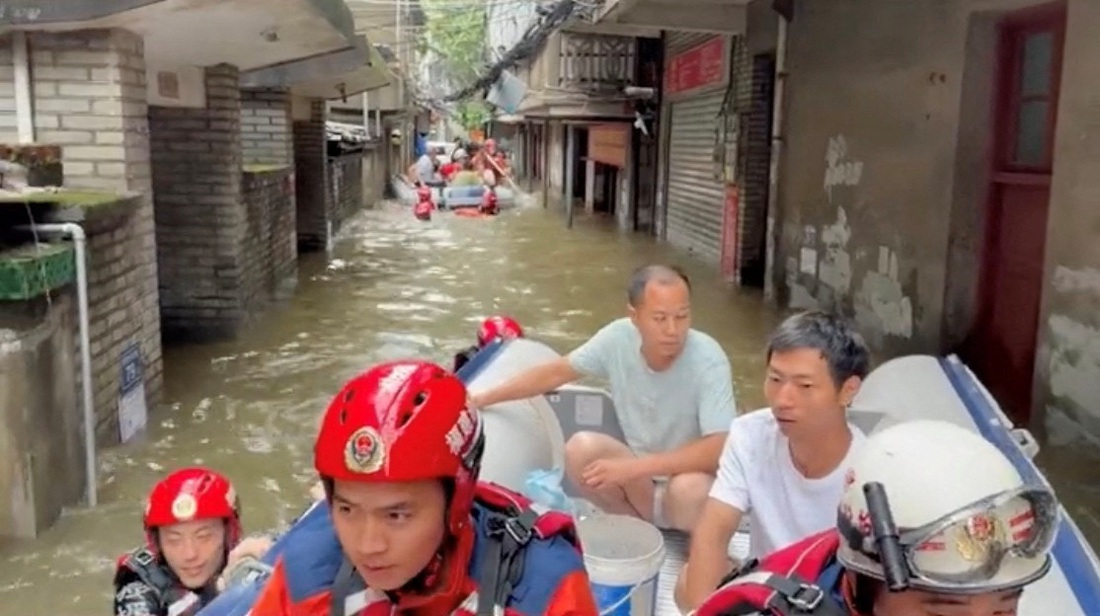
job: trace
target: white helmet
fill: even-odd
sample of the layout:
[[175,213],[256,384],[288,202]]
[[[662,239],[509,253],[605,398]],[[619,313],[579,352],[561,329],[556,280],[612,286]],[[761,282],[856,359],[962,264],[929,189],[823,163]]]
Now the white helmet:
[[838,516],[841,543],[837,557],[846,569],[881,580],[886,579],[873,527],[874,517],[885,517],[868,505],[865,485],[879,483],[885,494],[901,548],[901,568],[911,587],[938,592],[972,594],[1022,587],[1044,576],[1050,567],[1050,552],[1060,512],[1054,495],[1046,485],[1027,485],[1012,464],[996,447],[976,433],[947,422],[922,420],[896,424],[868,438],[852,468],[848,470]]

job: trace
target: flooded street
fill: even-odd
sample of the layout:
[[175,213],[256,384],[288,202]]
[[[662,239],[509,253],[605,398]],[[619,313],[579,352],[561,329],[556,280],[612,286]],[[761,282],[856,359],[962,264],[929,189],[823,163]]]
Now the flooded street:
[[[330,396],[352,374],[381,360],[418,356],[449,364],[454,351],[472,343],[477,322],[489,313],[504,312],[518,319],[532,335],[565,352],[624,311],[626,278],[633,267],[651,260],[682,263],[693,278],[695,326],[716,337],[731,357],[741,410],[762,405],[762,349],[766,334],[778,318],[755,292],[738,292],[719,281],[712,270],[645,237],[619,234],[608,221],[582,221],[568,233],[559,214],[534,207],[484,220],[437,215],[432,223],[417,223],[407,211],[383,206],[350,222],[332,255],[310,255],[301,261],[298,293],[286,305],[274,307],[237,341],[165,350],[166,390],[164,406],[151,412],[149,433],[142,441],[100,453],[101,505],[93,511],[74,509],[37,541],[0,544],[0,613],[30,616],[107,614],[115,556],[141,541],[140,518],[144,493],[167,469],[199,462],[227,472],[241,494],[246,531],[261,531],[292,519],[306,503],[306,489],[313,480],[311,450],[316,424]],[[1074,452],[1057,451],[1048,456],[1059,487],[1095,545],[1100,541],[1100,499],[1096,461]]]

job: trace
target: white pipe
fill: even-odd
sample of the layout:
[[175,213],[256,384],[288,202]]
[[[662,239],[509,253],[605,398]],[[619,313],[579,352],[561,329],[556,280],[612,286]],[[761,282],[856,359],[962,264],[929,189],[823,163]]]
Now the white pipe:
[[30,65],[26,33],[22,31],[14,31],[12,37],[12,49],[14,76],[14,91],[19,143],[28,144],[35,142],[35,137],[31,94]]
[[74,243],[76,264],[77,290],[82,377],[86,475],[86,498],[89,507],[95,507],[97,503],[97,481],[94,402],[90,346],[90,328],[87,273],[86,264],[86,233],[80,225],[73,223],[60,223],[58,224],[36,224],[19,228],[42,234],[57,234],[70,236]]
[[366,137],[369,141],[371,131],[370,128],[369,94],[369,93],[365,90],[362,94],[362,122]]
[[786,73],[787,39],[788,20],[779,14],[775,74],[775,82],[773,102],[773,120],[771,130],[771,144],[769,178],[769,189],[766,222],[766,243],[765,284],[764,293],[766,300],[774,298],[774,283],[776,240],[777,229],[775,229],[777,217],[780,166],[783,142],[783,128]]

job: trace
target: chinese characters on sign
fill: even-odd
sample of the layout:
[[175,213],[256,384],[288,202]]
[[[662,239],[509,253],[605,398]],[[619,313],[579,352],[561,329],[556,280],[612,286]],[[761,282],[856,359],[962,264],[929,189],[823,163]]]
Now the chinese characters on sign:
[[710,85],[722,84],[726,76],[726,46],[724,38],[716,36],[704,43],[672,57],[668,63],[665,88],[667,94],[672,95],[686,92]]

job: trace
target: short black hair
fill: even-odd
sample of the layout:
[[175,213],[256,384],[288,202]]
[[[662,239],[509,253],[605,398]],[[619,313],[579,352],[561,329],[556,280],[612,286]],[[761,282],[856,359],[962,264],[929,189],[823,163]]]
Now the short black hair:
[[660,284],[670,284],[682,281],[687,287],[690,294],[691,286],[689,278],[682,269],[675,265],[651,264],[637,268],[631,275],[627,291],[628,304],[633,307],[640,305],[646,288],[651,281]]
[[864,378],[870,370],[870,351],[864,339],[846,319],[838,315],[821,311],[804,311],[788,317],[774,330],[769,339],[767,349],[767,358],[769,362],[773,353],[791,351],[799,349],[814,349],[820,351],[826,361],[835,384],[839,387],[852,376]]

